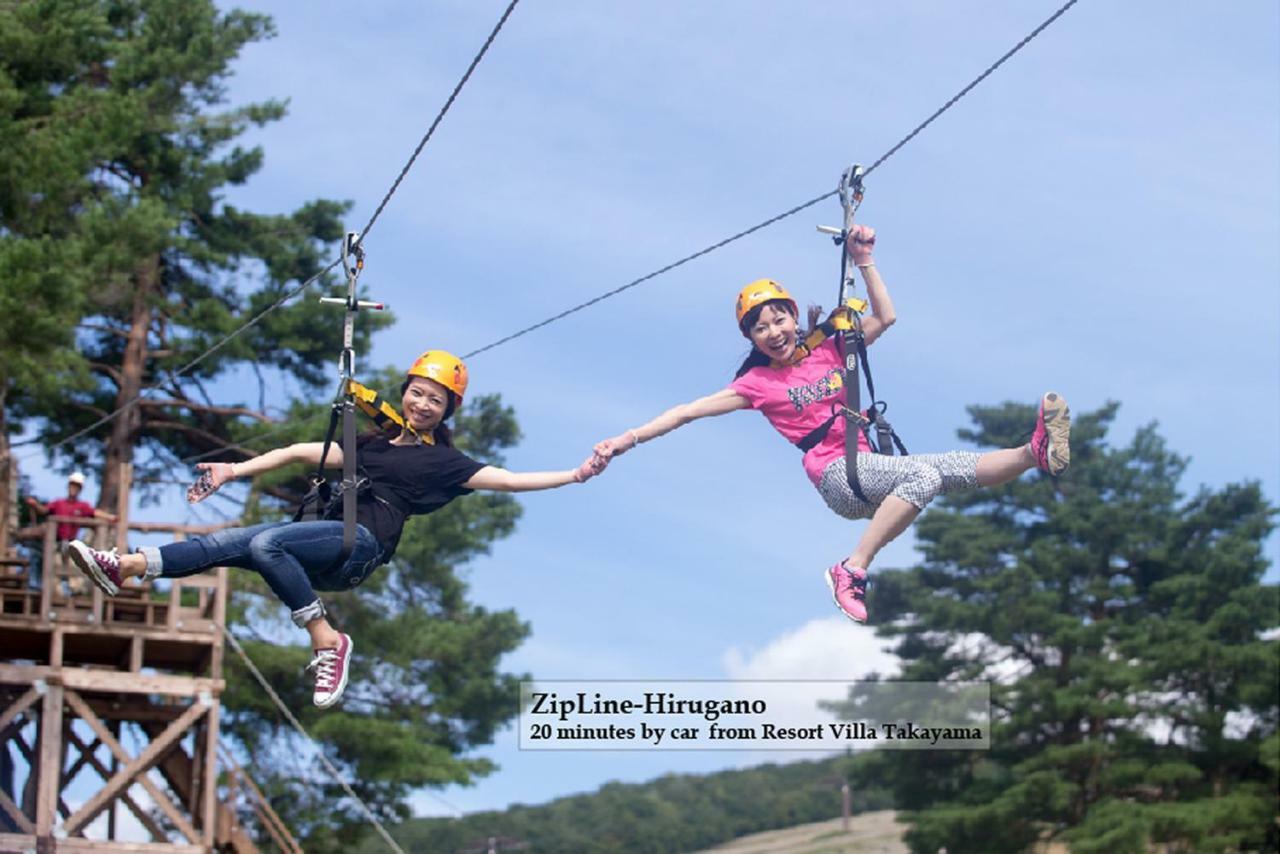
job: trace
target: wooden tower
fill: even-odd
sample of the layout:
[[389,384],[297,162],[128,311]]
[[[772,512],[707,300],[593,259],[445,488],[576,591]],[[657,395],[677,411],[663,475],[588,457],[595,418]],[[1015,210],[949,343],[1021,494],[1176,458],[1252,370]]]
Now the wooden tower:
[[109,536],[122,546],[126,530],[183,536],[213,530],[193,526],[120,523],[109,528],[97,520],[52,518],[36,528],[8,532],[10,544],[38,537],[43,567],[41,583],[33,588],[29,559],[0,553],[0,851],[133,852],[250,852],[258,850],[237,819],[233,801],[249,797],[263,828],[281,851],[301,851],[247,776],[223,753],[222,797],[219,793],[219,713],[223,682],[223,625],[227,596],[226,569],[172,581],[163,595],[149,586],[129,586],[110,599],[84,580],[59,551],[54,527],[61,520],[85,526],[81,535],[105,545]]

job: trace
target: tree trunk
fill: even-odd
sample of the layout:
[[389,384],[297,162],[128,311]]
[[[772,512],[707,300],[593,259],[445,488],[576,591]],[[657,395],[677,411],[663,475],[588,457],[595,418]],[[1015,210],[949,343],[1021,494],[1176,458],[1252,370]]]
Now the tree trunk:
[[14,479],[11,475],[14,470],[12,465],[5,408],[7,404],[7,379],[0,376],[0,515],[0,553],[0,557],[6,556],[10,544],[9,537],[12,530],[16,529],[17,517],[13,503],[15,496],[10,489]]
[[[148,354],[147,341],[152,318],[151,297],[156,287],[159,270],[159,256],[152,256],[138,265],[134,277],[134,298],[131,310],[130,322],[120,371],[121,379],[115,404],[116,409],[130,404],[137,399],[142,389]],[[122,463],[133,463],[135,445],[139,437],[142,418],[141,408],[131,405],[111,423],[111,433],[104,448],[104,461],[98,507],[112,513],[119,513],[118,500],[119,482]]]

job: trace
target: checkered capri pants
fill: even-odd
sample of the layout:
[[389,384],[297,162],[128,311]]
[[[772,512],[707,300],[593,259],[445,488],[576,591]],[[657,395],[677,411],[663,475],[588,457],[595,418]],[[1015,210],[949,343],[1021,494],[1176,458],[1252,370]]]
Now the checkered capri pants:
[[859,486],[870,501],[863,501],[855,496],[847,481],[845,457],[838,458],[824,469],[817,488],[827,505],[838,515],[851,519],[869,519],[887,496],[893,495],[922,509],[937,495],[978,487],[976,471],[979,454],[965,451],[953,451],[940,454],[925,454],[900,457],[865,452],[857,454]]

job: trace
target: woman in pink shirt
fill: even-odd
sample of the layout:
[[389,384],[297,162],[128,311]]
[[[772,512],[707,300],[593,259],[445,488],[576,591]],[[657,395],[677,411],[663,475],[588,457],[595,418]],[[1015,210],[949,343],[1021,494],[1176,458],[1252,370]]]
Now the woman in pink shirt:
[[[832,403],[843,400],[843,364],[833,336],[809,350],[800,337],[797,305],[786,290],[772,280],[758,280],[743,288],[736,305],[739,330],[754,346],[730,385],[714,394],[671,408],[649,422],[598,444],[595,450],[607,460],[692,421],[748,408],[759,410],[787,440],[804,448],[803,467],[827,504],[836,513],[847,518],[871,520],[852,553],[824,572],[837,607],[849,618],[862,623],[868,619],[865,598],[867,570],[877,553],[906,529],[935,495],[1008,482],[1034,467],[1058,476],[1069,464],[1069,410],[1063,397],[1051,392],[1043,396],[1031,441],[1023,446],[979,454],[966,451],[897,457],[873,453],[865,435],[858,436],[857,476],[865,501],[855,495],[846,478],[845,418],[831,419]],[[863,277],[872,312],[861,321],[867,347],[897,320],[892,302],[872,258],[875,232],[867,226],[854,227],[846,248]]]

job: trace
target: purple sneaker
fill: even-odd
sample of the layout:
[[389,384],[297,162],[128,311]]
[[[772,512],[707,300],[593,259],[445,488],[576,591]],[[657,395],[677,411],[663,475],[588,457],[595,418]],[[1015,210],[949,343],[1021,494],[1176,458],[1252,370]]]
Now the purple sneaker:
[[863,567],[849,570],[842,561],[826,570],[824,575],[837,607],[850,619],[860,623],[866,623],[868,616],[865,600],[867,572]]
[[1068,468],[1070,460],[1069,435],[1070,431],[1070,413],[1065,399],[1052,391],[1044,395],[1041,402],[1036,424],[1030,443],[1030,448],[1036,460],[1037,468],[1056,477]]
[[353,645],[350,636],[341,633],[338,646],[334,648],[319,649],[314,651],[314,657],[307,667],[307,671],[314,671],[315,677],[313,701],[317,707],[326,708],[335,704],[341,699],[347,684],[349,663]]
[[120,559],[115,548],[108,552],[91,548],[81,541],[73,540],[68,545],[68,554],[75,565],[101,590],[108,596],[115,596],[124,582],[120,570]]

